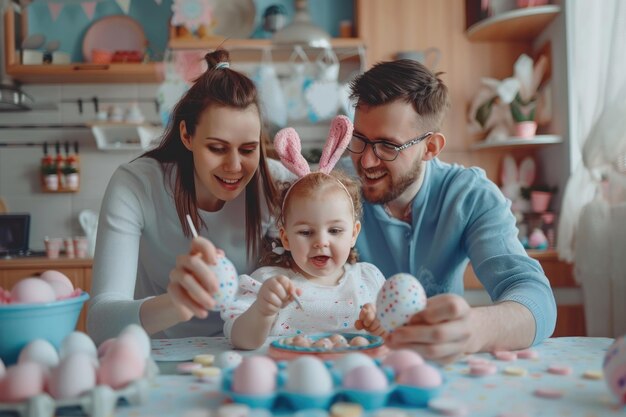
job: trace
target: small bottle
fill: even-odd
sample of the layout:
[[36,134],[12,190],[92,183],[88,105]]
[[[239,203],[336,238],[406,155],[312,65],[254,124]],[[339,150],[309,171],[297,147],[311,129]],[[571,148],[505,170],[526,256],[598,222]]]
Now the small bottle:
[[53,166],[53,160],[51,156],[49,155],[48,150],[48,143],[44,141],[43,146],[43,154],[44,154],[41,160],[41,165],[42,173],[48,169],[52,164]]
[[62,170],[64,164],[65,158],[63,158],[60,148],[60,142],[57,141],[55,144],[55,151],[56,155],[55,159],[55,163],[57,170],[59,174]]

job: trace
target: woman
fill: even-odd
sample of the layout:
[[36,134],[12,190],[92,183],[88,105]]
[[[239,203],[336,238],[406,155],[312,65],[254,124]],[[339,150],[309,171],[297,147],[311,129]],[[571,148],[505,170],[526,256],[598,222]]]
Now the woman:
[[[215,290],[217,281],[207,265],[216,262],[216,247],[222,248],[240,273],[250,272],[256,266],[261,240],[269,230],[275,192],[271,177],[284,182],[288,171],[277,162],[267,160],[262,139],[262,124],[257,91],[250,78],[228,67],[228,51],[218,50],[205,56],[209,68],[195,82],[174,108],[171,121],[160,145],[133,161],[118,168],[111,179],[102,202],[93,271],[92,299],[88,311],[88,332],[97,343],[114,336],[128,323],[138,323],[156,337],[210,336],[221,334],[223,325],[218,312],[208,314],[214,303],[211,295]],[[201,237],[194,239],[185,218],[188,213]]]

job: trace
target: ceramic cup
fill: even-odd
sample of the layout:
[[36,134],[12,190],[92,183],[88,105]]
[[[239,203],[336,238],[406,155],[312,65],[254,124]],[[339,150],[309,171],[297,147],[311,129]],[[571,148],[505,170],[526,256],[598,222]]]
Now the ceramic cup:
[[85,258],[87,257],[88,249],[88,241],[86,237],[84,236],[77,236],[73,238],[74,250],[76,257],[81,258]]
[[59,238],[51,238],[45,237],[44,241],[46,253],[47,258],[55,259],[59,257],[60,251],[63,245],[63,239]]
[[74,258],[75,256],[75,252],[74,248],[73,239],[71,238],[65,238],[64,241],[64,245],[66,256],[69,258]]

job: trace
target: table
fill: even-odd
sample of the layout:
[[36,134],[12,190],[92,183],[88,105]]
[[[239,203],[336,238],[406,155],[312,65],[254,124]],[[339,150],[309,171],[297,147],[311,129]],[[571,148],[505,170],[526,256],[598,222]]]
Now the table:
[[[463,360],[441,368],[447,381],[440,398],[453,398],[466,407],[469,416],[483,416],[494,417],[514,411],[533,417],[562,417],[626,416],[626,411],[612,396],[604,380],[585,379],[582,375],[587,371],[601,371],[604,354],[614,339],[599,338],[569,337],[565,338],[552,338],[533,348],[540,355],[535,359],[519,359],[513,362],[498,361],[490,354],[484,353],[471,356],[491,359],[498,365],[498,372],[492,376],[476,377],[469,375],[467,362]],[[118,406],[115,416],[141,417],[146,416],[209,416],[208,408],[217,408],[225,399],[216,386],[196,381],[194,376],[167,374],[168,370],[176,369],[173,363],[158,362],[164,372],[153,381],[147,403],[140,406]],[[189,340],[152,343],[155,360],[164,359],[168,356],[164,344],[170,343],[171,352],[210,353],[216,354],[230,348],[225,338],[194,338]],[[559,389],[564,393],[561,399],[550,399],[537,397],[532,393],[539,388]],[[569,365],[573,371],[570,375],[559,375],[546,372],[550,365]],[[410,416],[437,416],[436,412],[425,408],[404,410]],[[506,367],[522,368],[528,372],[524,375],[518,376],[505,374]],[[267,345],[256,351],[241,353],[246,354],[257,354],[265,352]],[[251,415],[266,416],[270,414],[262,411]],[[376,411],[365,415],[376,416]]]

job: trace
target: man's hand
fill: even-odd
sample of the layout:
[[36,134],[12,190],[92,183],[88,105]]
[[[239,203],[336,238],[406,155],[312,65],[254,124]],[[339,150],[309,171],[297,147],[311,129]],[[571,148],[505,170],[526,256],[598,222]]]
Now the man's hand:
[[442,294],[428,298],[426,308],[413,316],[407,325],[395,329],[387,338],[387,342],[392,349],[408,348],[416,351],[428,359],[443,363],[448,363],[453,361],[470,350],[469,347],[471,331],[470,326],[470,320],[472,313],[472,309],[464,298],[454,294]]
[[268,317],[274,316],[284,307],[294,300],[292,294],[301,295],[301,289],[297,288],[290,279],[283,275],[279,275],[264,281],[257,296],[257,300],[253,304],[258,312],[263,316]]
[[371,334],[384,337],[386,334],[385,330],[382,327],[379,320],[376,317],[376,310],[375,306],[370,303],[366,303],[362,308],[359,315],[359,319],[355,323],[355,328],[358,330],[365,330]]

